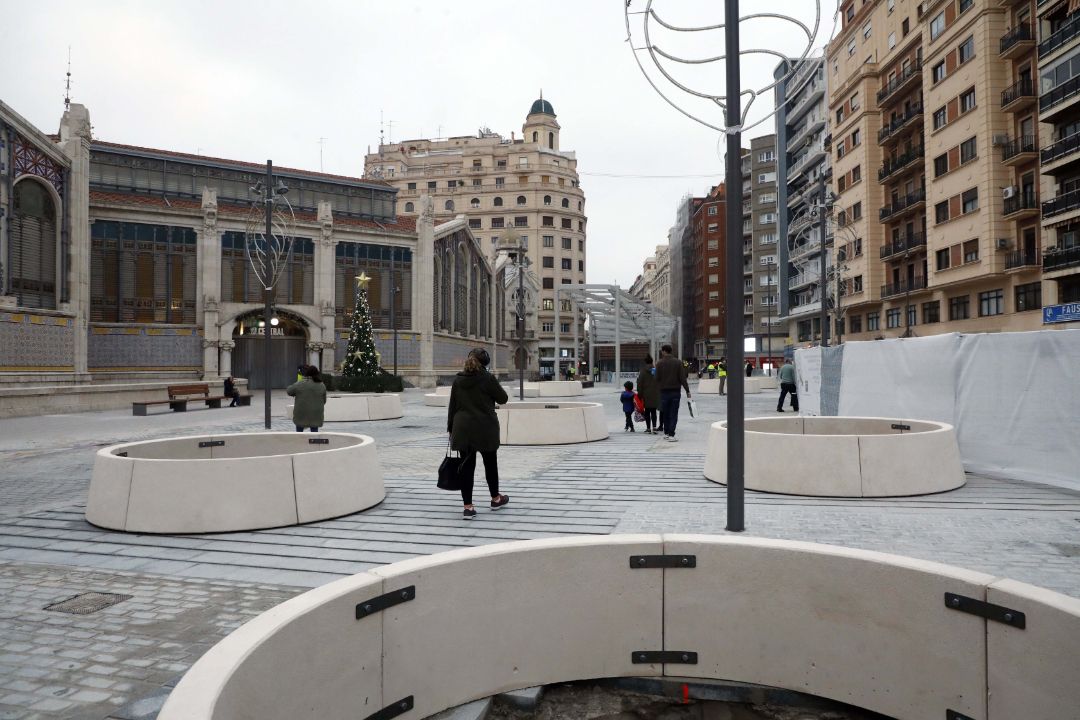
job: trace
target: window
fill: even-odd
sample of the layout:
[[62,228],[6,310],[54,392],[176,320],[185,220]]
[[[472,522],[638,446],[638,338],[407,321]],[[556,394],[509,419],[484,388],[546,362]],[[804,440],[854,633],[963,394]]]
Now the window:
[[718,239],[711,239],[707,241],[707,246],[709,250],[718,250]]
[[963,164],[969,162],[977,157],[977,139],[973,137],[960,144],[960,163]]
[[1003,289],[999,289],[979,293],[979,316],[990,316],[1003,314],[1004,310],[1003,305]]
[[759,205],[772,204],[776,202],[776,197],[775,193],[764,193],[759,196]]
[[[572,220],[568,218],[563,218],[561,221],[561,229],[572,229]],[[582,225],[584,224],[579,220],[579,230],[583,230]]]
[[901,308],[889,308],[886,313],[886,325],[888,329],[894,329],[900,327],[901,323]]
[[449,200],[445,201],[444,206],[445,210],[449,211],[453,211],[455,207],[454,204],[453,200]]
[[851,220],[853,221],[861,219],[862,215],[862,206],[861,201],[854,204],[851,209]]
[[932,120],[933,124],[933,129],[937,130],[945,126],[947,122],[947,114],[945,106],[933,112]]
[[941,61],[933,66],[931,71],[932,81],[933,83],[937,83],[941,81],[945,78],[945,62]]
[[542,216],[542,227],[554,227],[554,216]]
[[976,104],[976,96],[974,86],[963,93],[960,97],[960,112],[965,113],[975,108]]
[[526,205],[527,201],[525,196],[518,196],[516,200],[516,203],[518,206],[522,206]]
[[963,260],[966,265],[966,263],[977,262],[979,259],[979,244],[977,239],[973,240],[970,240],[963,243]]
[[572,270],[572,263],[571,259],[567,258],[563,258],[561,261],[561,270]]
[[568,199],[567,198],[563,198],[561,202],[561,206],[568,209],[570,207],[570,203]]
[[414,207],[415,207],[413,202],[409,202],[405,203],[405,212],[409,213],[414,212]]
[[947,248],[935,251],[935,266],[937,271],[947,270],[950,266],[950,250]]
[[496,167],[499,168],[506,168],[507,166],[507,160],[505,159],[499,159],[496,163]]
[[570,331],[570,327],[569,323],[562,323],[561,322],[560,327],[562,333],[569,333]]
[[853,280],[853,293],[859,293],[863,291],[863,275],[858,275]]
[[967,214],[976,211],[978,208],[978,188],[973,188],[961,194],[962,210],[963,214]]
[[547,290],[551,290],[554,286],[554,282],[553,278],[546,277],[542,279],[542,288]]
[[567,250],[572,250],[572,239],[564,237],[562,240],[562,249]]
[[451,188],[455,188],[457,185],[457,181],[455,180],[451,180],[447,181],[447,187],[453,189]]
[[836,121],[838,125],[844,121],[845,117],[844,109],[842,107],[836,111]]
[[491,219],[491,229],[500,229],[504,227],[504,219],[500,217],[496,217]]
[[945,26],[945,15],[944,11],[940,11],[932,20],[930,26],[930,33],[931,41],[935,40],[944,32]]
[[850,326],[850,333],[858,333],[862,332],[862,315],[854,315],[849,318]]
[[761,245],[769,245],[776,244],[777,240],[777,234],[773,232],[764,233],[760,236],[759,243]]
[[481,219],[477,218],[469,218],[469,225],[470,229],[481,229]]
[[709,291],[708,295],[708,299],[711,301],[715,301],[719,299],[719,291]]
[[718,223],[710,223],[707,227],[707,232],[711,232],[709,233],[716,232],[718,229]]
[[552,333],[554,328],[553,322],[542,322],[542,332],[547,333]]
[[969,36],[958,48],[958,60],[961,65],[971,59],[974,55],[975,49],[974,40],[973,36]]
[[500,197],[495,197],[493,200],[493,205],[496,207],[502,207],[503,205],[503,199]]
[[949,317],[950,321],[969,319],[969,297],[965,295],[956,297],[949,298]]
[[514,223],[515,227],[528,227],[528,218],[524,216],[516,216],[514,219]]
[[777,214],[769,212],[770,213],[762,213],[759,217],[759,224],[763,225],[774,224],[776,223]]
[[848,53],[849,57],[854,55],[856,48],[856,43],[854,38],[850,38],[848,45]]
[[973,4],[974,0],[959,0],[959,4],[958,13],[962,13],[969,9]]
[[861,181],[861,166],[857,165],[851,170],[851,183],[853,184]]
[[888,36],[888,47],[890,50],[895,47],[896,41],[896,37],[895,32],[890,32]]
[[1041,289],[1041,283],[1037,281],[1035,282],[1016,286],[1015,291],[1015,312],[1023,312],[1042,308]]
[[582,252],[584,252],[584,244],[585,244],[584,240],[578,240],[578,250]]
[[584,272],[584,261],[579,259],[578,264],[578,271],[580,272]]
[[501,187],[505,186],[505,178],[503,177],[496,177],[495,179],[495,183],[496,187]]
[[715,274],[709,274],[708,279],[708,283],[714,285],[719,282],[719,275],[714,273]]
[[554,269],[554,256],[544,256],[542,259],[542,267],[547,268]]
[[547,311],[554,311],[554,300],[549,298],[542,299],[542,310]]
[[940,301],[924,302],[922,308],[923,324],[932,324],[940,322]]
[[909,18],[905,18],[902,23],[902,37],[906,37],[910,31],[910,23]]
[[758,160],[759,158],[759,162],[766,163],[775,161],[775,150],[767,150],[759,153]]
[[872,31],[872,25],[869,21],[863,28],[863,34],[864,40],[870,38]]
[[858,147],[861,143],[861,129],[855,129],[851,135],[851,147]]
[[522,235],[519,239],[519,245],[526,250],[528,250],[529,244],[527,235]]
[[948,172],[949,168],[948,161],[948,154],[946,153],[934,158],[934,177],[936,178],[941,176]]
[[527,175],[519,175],[518,178],[518,183],[523,185],[528,183],[529,181],[529,176]]
[[708,208],[708,212],[707,214],[711,216],[715,216],[718,214],[718,210],[717,206],[711,206]]
[[714,268],[718,267],[719,263],[719,258],[715,257],[709,257],[707,263],[709,268]]
[[523,156],[518,158],[519,163],[519,167],[524,168],[528,167],[528,158]]
[[850,111],[853,113],[859,109],[859,104],[858,93],[856,92],[851,95],[848,102]]
[[543,205],[548,206],[552,204],[552,199],[550,195],[545,195],[543,199]]
[[548,248],[554,248],[554,236],[542,236],[542,243],[543,247]]
[[935,204],[935,222],[940,224],[949,220],[949,205],[948,200]]
[[866,315],[867,324],[867,331],[876,331],[880,329],[880,314],[877,312],[871,312]]

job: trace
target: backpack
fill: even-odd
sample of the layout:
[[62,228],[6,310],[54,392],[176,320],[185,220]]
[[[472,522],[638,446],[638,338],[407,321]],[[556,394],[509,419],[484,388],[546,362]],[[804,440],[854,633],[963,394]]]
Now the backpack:
[[634,405],[636,410],[640,413],[644,413],[645,409],[644,401],[639,393],[634,393]]

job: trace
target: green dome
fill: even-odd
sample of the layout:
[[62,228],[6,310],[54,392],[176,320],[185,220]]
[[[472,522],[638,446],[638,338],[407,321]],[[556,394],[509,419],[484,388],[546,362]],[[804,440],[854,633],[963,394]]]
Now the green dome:
[[555,116],[555,112],[551,103],[541,98],[537,100],[533,103],[529,114],[541,113]]

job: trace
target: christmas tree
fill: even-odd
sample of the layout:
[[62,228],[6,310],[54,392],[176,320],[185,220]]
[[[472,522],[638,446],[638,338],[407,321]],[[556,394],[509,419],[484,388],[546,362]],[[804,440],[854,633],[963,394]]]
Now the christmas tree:
[[342,368],[342,376],[347,377],[373,378],[379,375],[379,359],[375,347],[371,320],[367,286],[371,279],[363,271],[357,278],[355,304],[352,320],[350,335]]

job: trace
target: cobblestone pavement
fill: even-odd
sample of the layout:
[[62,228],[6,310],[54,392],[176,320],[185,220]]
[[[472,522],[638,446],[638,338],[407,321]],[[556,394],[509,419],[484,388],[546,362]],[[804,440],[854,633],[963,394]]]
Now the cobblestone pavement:
[[[424,407],[420,390],[405,393],[405,418],[372,423],[335,423],[330,429],[371,434],[377,443],[389,493],[382,504],[363,513],[303,526],[264,531],[192,536],[131,535],[94,528],[81,516],[95,451],[111,443],[194,433],[261,431],[262,407],[163,413],[137,418],[120,411],[0,420],[0,720],[72,718],[153,718],[173,681],[206,649],[246,619],[304,590],[378,565],[443,550],[518,539],[618,532],[724,532],[725,489],[702,478],[708,425],[724,416],[725,398],[699,397],[698,419],[681,418],[678,443],[669,444],[642,433],[624,434],[615,390],[597,389],[586,393],[607,406],[611,439],[588,445],[502,449],[499,460],[504,489],[514,499],[506,509],[463,523],[458,498],[434,488],[434,471],[445,449],[445,409]],[[818,499],[748,493],[746,513],[747,534],[840,544],[931,559],[1022,580],[1080,597],[1080,492],[1023,482],[970,476],[964,489],[938,495],[894,500]],[[134,597],[89,615],[68,615],[43,609],[48,605],[88,591],[120,593]],[[772,414],[775,397],[766,394],[747,397],[748,416]],[[274,418],[274,429],[292,430],[285,418]]]

